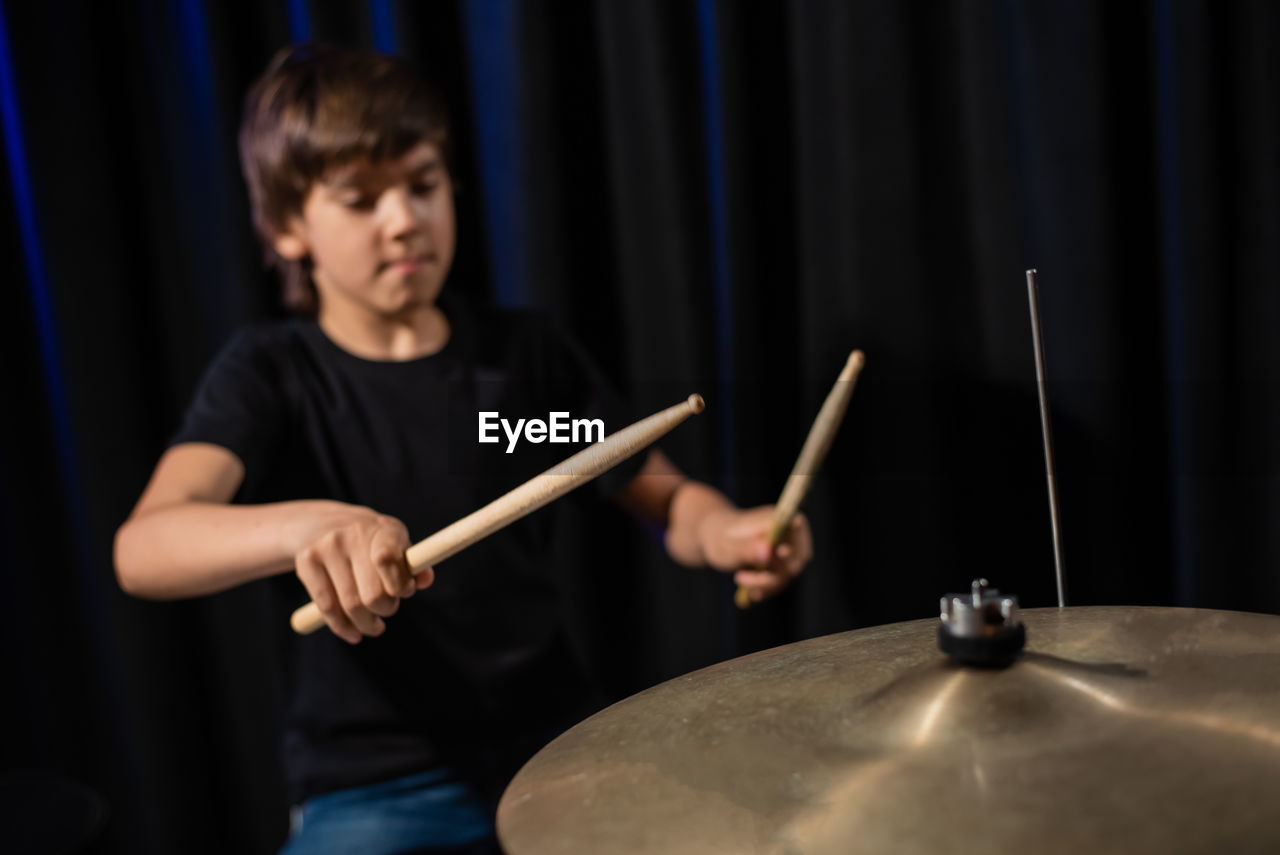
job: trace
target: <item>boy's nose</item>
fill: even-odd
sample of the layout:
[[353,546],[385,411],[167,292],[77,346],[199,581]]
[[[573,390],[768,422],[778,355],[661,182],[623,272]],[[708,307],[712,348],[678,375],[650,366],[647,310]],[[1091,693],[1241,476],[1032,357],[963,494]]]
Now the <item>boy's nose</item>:
[[380,200],[380,212],[384,226],[394,238],[413,231],[419,227],[421,221],[410,194],[405,188],[393,187],[386,190]]

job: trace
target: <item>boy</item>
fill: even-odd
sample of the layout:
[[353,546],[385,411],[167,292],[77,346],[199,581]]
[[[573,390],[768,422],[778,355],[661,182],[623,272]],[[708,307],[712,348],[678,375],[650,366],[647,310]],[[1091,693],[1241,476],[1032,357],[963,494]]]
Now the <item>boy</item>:
[[[248,94],[239,143],[257,231],[284,280],[286,303],[304,318],[240,333],[208,371],[179,432],[116,540],[116,569],[122,588],[141,597],[198,596],[269,576],[285,613],[309,598],[320,606],[330,631],[293,641],[283,757],[292,798],[302,807],[286,852],[491,851],[493,799],[519,763],[582,712],[588,693],[558,624],[558,585],[548,570],[548,517],[534,514],[450,559],[448,573],[410,575],[403,556],[412,532],[420,538],[477,508],[569,453],[508,455],[475,439],[478,412],[571,413],[574,418],[601,418],[611,432],[629,422],[582,355],[530,315],[474,309],[440,292],[454,258],[455,224],[445,111],[438,96],[397,58],[312,44],[280,53]],[[771,508],[739,510],[716,490],[686,478],[656,449],[598,479],[598,487],[638,516],[664,526],[667,552],[679,563],[731,571],[761,599],[784,587],[810,558],[809,531],[801,518],[772,555],[765,541]]]

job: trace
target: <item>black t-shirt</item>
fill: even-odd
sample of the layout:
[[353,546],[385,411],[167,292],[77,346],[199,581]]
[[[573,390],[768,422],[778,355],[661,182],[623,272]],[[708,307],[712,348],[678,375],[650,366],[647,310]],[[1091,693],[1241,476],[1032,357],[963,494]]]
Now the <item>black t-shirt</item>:
[[[209,369],[173,443],[204,442],[226,447],[242,460],[247,474],[236,501],[254,503],[319,497],[364,505],[404,521],[414,542],[463,517],[583,446],[520,441],[511,453],[501,427],[497,444],[479,441],[479,412],[495,412],[510,423],[565,411],[572,419],[601,419],[608,434],[633,420],[579,350],[535,316],[519,312],[471,309],[448,299],[440,304],[452,323],[451,339],[439,353],[406,362],[377,362],[356,357],[334,344],[313,321],[294,321],[243,330],[224,348]],[[383,780],[442,764],[497,787],[552,729],[572,722],[588,695],[562,629],[561,578],[548,559],[554,514],[550,508],[536,512],[442,563],[432,587],[404,601],[383,635],[350,647],[325,629],[303,639],[286,632],[289,706],[285,714],[284,763],[292,799]],[[296,575],[286,573],[271,580],[282,621],[308,598]],[[608,495],[636,473],[641,454],[577,492]]]

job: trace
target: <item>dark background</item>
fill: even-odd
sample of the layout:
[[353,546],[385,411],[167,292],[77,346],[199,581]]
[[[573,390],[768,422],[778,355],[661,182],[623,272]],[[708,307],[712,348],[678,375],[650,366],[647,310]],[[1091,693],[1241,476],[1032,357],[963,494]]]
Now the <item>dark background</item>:
[[[192,602],[153,604],[125,598],[111,576],[111,538],[143,487],[208,358],[238,325],[278,311],[252,235],[233,142],[243,92],[281,44],[310,37],[398,51],[440,82],[454,106],[462,247],[450,288],[509,304],[540,306],[573,331],[641,410],[656,410],[699,390],[711,406],[665,444],[683,466],[748,505],[774,500],[826,390],[853,346],[869,357],[843,429],[808,501],[817,557],[792,593],[742,616],[731,608],[728,579],[671,566],[652,537],[609,509],[564,508],[563,560],[581,579],[573,623],[589,663],[616,696],[731,655],[804,637],[934,614],[939,595],[982,573],[1032,607],[1054,603],[1052,554],[1023,270],[1038,267],[1071,604],[1164,604],[1280,612],[1276,512],[1280,288],[1280,4],[1265,1],[650,2],[646,0],[477,0],[473,2],[1,2],[0,103],[5,146],[0,191],[6,312],[4,470],[0,485],[2,781],[79,782],[110,806],[96,852],[272,852],[285,827],[273,736],[275,702],[260,593],[250,589]],[[71,835],[66,816],[43,833]],[[17,820],[45,819],[10,805]]]

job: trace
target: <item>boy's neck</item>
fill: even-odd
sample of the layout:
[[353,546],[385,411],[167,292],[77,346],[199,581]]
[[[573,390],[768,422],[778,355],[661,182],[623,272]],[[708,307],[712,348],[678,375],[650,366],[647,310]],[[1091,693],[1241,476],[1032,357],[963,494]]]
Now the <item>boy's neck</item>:
[[369,317],[336,311],[326,311],[323,300],[317,316],[318,325],[334,343],[355,356],[375,361],[407,361],[439,352],[447,343],[451,334],[451,326],[447,317],[437,305],[418,306],[392,317]]

